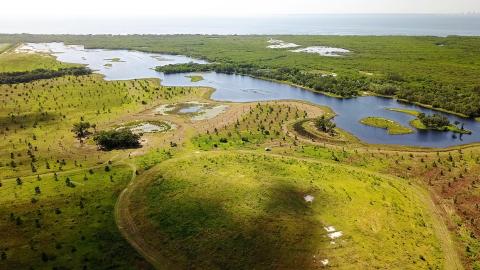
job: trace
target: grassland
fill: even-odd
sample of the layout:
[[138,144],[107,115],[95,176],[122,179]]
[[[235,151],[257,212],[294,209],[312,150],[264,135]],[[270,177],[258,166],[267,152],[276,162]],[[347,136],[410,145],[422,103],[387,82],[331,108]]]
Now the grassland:
[[[146,195],[136,196],[136,205],[145,205],[144,216],[149,221],[141,230],[152,236],[148,241],[150,245],[155,245],[169,265],[179,268],[227,269],[260,268],[264,269],[281,268],[291,268],[313,269],[321,266],[321,260],[327,259],[332,267],[344,268],[351,265],[362,268],[413,268],[442,268],[442,256],[426,210],[422,207],[415,189],[402,181],[382,177],[341,166],[269,156],[250,154],[221,153],[172,160],[162,163],[154,177],[143,189]],[[324,228],[331,226],[344,234],[340,237],[331,239]],[[307,195],[314,196],[313,202],[304,201]],[[216,256],[209,256],[213,250]]]
[[[134,164],[138,163],[141,169],[158,158],[153,153],[126,164],[118,161],[129,156],[127,151],[98,152],[90,138],[81,144],[71,132],[72,124],[82,120],[96,124],[96,129],[105,129],[116,125],[116,120],[120,123],[134,120],[130,115],[140,112],[158,102],[175,102],[178,98],[203,95],[206,90],[177,87],[161,87],[158,80],[141,80],[106,82],[99,74],[77,77],[71,76],[11,85],[0,85],[0,133],[2,137],[0,156],[0,200],[2,204],[0,226],[2,241],[0,245],[0,269],[100,269],[150,269],[150,265],[130,246],[117,229],[113,211],[118,195],[133,177]],[[2,66],[6,71],[32,69],[42,66],[52,70],[63,65],[51,58],[32,54],[24,55],[18,58],[16,53],[14,57],[1,58]],[[25,59],[19,62],[12,59]],[[55,65],[48,65],[52,60]]]
[[387,130],[388,134],[395,135],[397,135],[413,133],[413,130],[407,127],[405,127],[398,123],[392,120],[380,117],[368,117],[360,120],[362,124],[374,127],[385,129]]
[[8,72],[12,72],[31,71],[37,69],[46,69],[57,70],[61,68],[65,68],[79,65],[67,64],[59,62],[53,57],[48,55],[38,54],[7,53],[2,53],[4,54],[0,54],[0,73]]
[[135,267],[148,269],[149,265],[139,256],[121,236],[116,226],[113,216],[113,209],[118,195],[130,180],[132,176],[131,168],[124,166],[111,166],[108,173],[103,166],[98,168],[89,170],[85,169],[74,172],[51,174],[20,178],[22,183],[15,179],[2,181],[0,201],[3,206],[0,211],[0,236],[2,240],[0,247],[1,253],[5,256],[0,262],[0,269],[69,269],[73,267],[77,269],[95,269],[104,268],[129,269]]
[[[340,269],[352,268],[451,269],[479,269],[480,253],[480,189],[478,184],[480,147],[476,145],[438,150],[365,145],[340,132],[340,138],[330,138],[315,132],[308,139],[294,128],[297,121],[308,131],[313,118],[332,112],[324,108],[305,103],[289,101],[229,104],[227,111],[212,119],[193,122],[190,115],[156,115],[155,108],[162,104],[183,104],[188,101],[212,102],[205,97],[211,89],[161,86],[158,80],[105,81],[99,74],[75,77],[71,76],[27,83],[0,86],[0,188],[0,238],[0,269],[70,269],[148,269],[152,267],[221,268],[320,268],[323,260],[328,259],[328,265]],[[161,121],[174,124],[176,128],[167,132],[144,134],[141,149],[99,151],[89,137],[81,144],[69,129],[81,119],[97,125],[93,132],[132,123]],[[41,56],[29,54],[20,62],[3,60],[8,71],[27,69],[42,65]],[[329,239],[325,226],[333,226],[344,234],[338,238]],[[59,63],[45,57],[45,68],[58,69]],[[306,194],[314,197],[312,202],[305,201]]]
[[395,111],[393,112],[398,112],[407,114],[417,117],[420,113],[419,111],[408,109],[393,108],[389,108],[386,110]]

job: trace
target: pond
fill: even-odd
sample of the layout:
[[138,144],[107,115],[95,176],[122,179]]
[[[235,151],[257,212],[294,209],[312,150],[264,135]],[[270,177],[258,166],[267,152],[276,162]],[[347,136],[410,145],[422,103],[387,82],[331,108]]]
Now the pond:
[[[46,44],[27,44],[27,46],[43,48],[51,48],[50,53],[56,56],[60,61],[86,64],[92,69],[104,75],[106,80],[120,80],[146,78],[160,78],[165,86],[207,86],[215,89],[211,98],[218,101],[247,102],[290,99],[295,100],[307,101],[315,104],[328,106],[334,110],[337,115],[334,120],[339,127],[354,135],[365,142],[376,144],[391,144],[411,146],[438,147],[445,147],[471,143],[480,141],[480,123],[472,119],[467,119],[444,113],[452,122],[457,121],[464,123],[464,128],[472,131],[472,135],[455,135],[451,132],[425,131],[417,131],[411,134],[399,135],[389,135],[385,130],[364,125],[358,122],[363,118],[370,116],[378,116],[394,120],[405,126],[409,126],[409,121],[415,118],[407,114],[385,110],[389,108],[395,108],[414,109],[431,115],[435,111],[414,105],[401,103],[394,99],[370,96],[347,99],[334,98],[300,88],[280,83],[267,81],[246,76],[238,75],[221,74],[213,72],[200,73],[204,80],[197,82],[193,82],[186,76],[194,74],[172,74],[166,75],[152,70],[155,66],[168,64],[192,62],[199,63],[207,63],[204,61],[183,56],[147,53],[125,50],[113,50],[85,49],[81,46],[67,46],[62,43],[50,43]],[[105,63],[110,63],[112,67],[105,67]],[[112,62],[111,59],[120,59]]]

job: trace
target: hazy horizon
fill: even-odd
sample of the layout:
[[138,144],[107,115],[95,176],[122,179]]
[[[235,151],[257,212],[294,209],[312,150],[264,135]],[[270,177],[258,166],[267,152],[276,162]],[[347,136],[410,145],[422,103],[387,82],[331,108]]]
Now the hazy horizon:
[[210,16],[206,15],[190,16],[146,16],[135,18],[126,16],[114,18],[94,17],[87,19],[80,17],[39,19],[31,18],[15,20],[0,18],[0,33],[11,34],[20,33],[41,34],[190,34],[256,35],[396,35],[423,35],[442,36],[453,35],[480,36],[480,16],[476,14],[290,14],[280,15],[225,16]]
[[134,17],[147,16],[234,16],[304,14],[451,14],[480,12],[480,1],[476,0],[374,0],[339,0],[335,1],[289,0],[265,0],[261,1],[249,0],[234,2],[218,0],[208,0],[200,1],[188,0],[166,1],[138,0],[133,3],[129,1],[121,1],[107,0],[103,1],[85,0],[80,3],[60,0],[48,0],[40,1],[27,0],[23,1],[8,1],[1,4],[0,17],[7,19],[14,19],[19,18],[23,19],[32,18],[38,19],[65,18],[74,16],[86,18],[97,16],[117,18],[125,15]]

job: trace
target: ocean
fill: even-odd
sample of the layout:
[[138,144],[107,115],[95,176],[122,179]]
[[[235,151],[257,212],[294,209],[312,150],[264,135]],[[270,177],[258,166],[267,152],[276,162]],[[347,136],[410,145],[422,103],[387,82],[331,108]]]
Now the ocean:
[[25,18],[13,19],[0,18],[0,33],[66,34],[226,34],[230,35],[265,34],[269,35],[278,34],[313,35],[389,35],[442,36],[454,35],[473,36],[480,36],[480,14],[461,15],[427,14],[355,14],[323,15],[285,15],[254,17],[160,17],[122,18],[88,18],[49,19],[43,20]]

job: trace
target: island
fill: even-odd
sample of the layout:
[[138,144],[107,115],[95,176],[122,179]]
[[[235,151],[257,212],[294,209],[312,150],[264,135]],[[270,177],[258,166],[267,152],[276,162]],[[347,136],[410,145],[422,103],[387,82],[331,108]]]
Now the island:
[[471,131],[464,128],[463,124],[457,121],[452,124],[449,119],[445,116],[435,113],[431,115],[427,115],[424,113],[419,112],[415,110],[394,108],[388,108],[387,110],[408,114],[416,117],[416,119],[410,121],[410,125],[415,128],[421,130],[451,131],[451,132],[463,134],[471,134]]
[[370,126],[380,128],[386,129],[389,135],[396,135],[409,134],[414,132],[413,130],[400,124],[397,122],[390,119],[385,118],[381,117],[367,117],[360,120],[360,123]]
[[191,82],[198,82],[204,80],[204,78],[202,76],[198,75],[188,75],[190,76],[185,76],[186,78],[190,78]]

